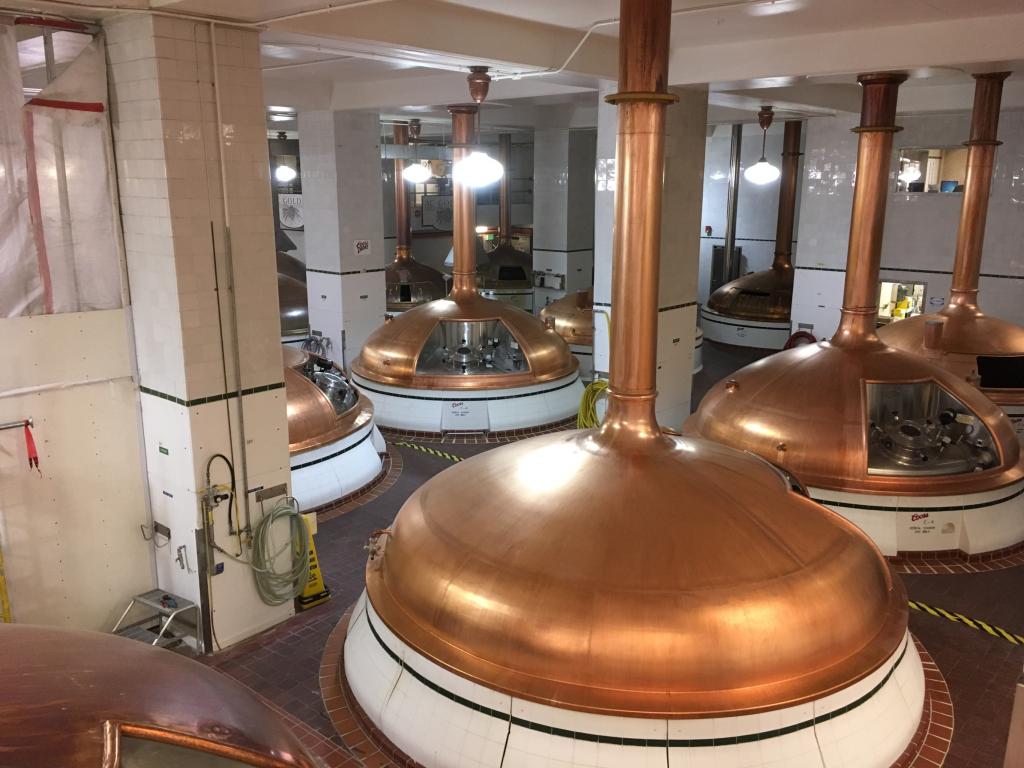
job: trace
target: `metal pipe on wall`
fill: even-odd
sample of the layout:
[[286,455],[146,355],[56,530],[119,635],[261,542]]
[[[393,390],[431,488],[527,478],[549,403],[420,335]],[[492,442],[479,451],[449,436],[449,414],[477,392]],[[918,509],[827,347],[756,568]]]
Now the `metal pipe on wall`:
[[[408,194],[404,180],[404,159],[397,156],[394,162],[394,187],[396,230],[396,258],[400,260],[409,258],[411,243],[411,223],[409,215]],[[393,127],[394,143],[398,146],[407,146],[409,142],[409,124],[404,122],[396,122]]]
[[798,174],[802,125],[802,121],[792,120],[785,122],[784,133],[775,248],[772,268],[778,270],[792,270],[792,248],[798,187]]
[[738,204],[738,195],[740,180],[741,157],[743,125],[739,123],[732,125],[730,152],[730,161],[725,239],[724,248],[723,283],[728,283],[739,277],[739,259],[735,257],[735,246]]
[[976,82],[970,137],[966,144],[968,148],[966,174],[953,271],[950,305],[976,306],[982,255],[996,149],[1001,143],[997,137],[1003,82],[1010,75],[1009,71],[974,75]]
[[504,169],[504,173],[500,182],[499,211],[499,241],[505,243],[509,241],[511,234],[511,176],[510,172],[511,164],[511,134],[505,133],[499,135],[499,159]]
[[907,78],[904,73],[863,74],[857,79],[862,87],[862,109],[860,126],[852,130],[859,134],[856,183],[854,192],[843,303],[839,327],[831,341],[837,345],[879,341],[874,328],[878,310],[878,285],[888,183],[894,134],[901,129],[895,125],[898,88]]

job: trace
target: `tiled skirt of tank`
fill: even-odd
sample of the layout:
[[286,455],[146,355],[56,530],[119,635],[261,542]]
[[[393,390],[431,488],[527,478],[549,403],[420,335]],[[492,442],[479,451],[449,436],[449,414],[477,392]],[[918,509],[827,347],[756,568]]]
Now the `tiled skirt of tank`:
[[810,496],[852,522],[869,535],[884,555],[944,551],[959,551],[968,556],[1005,549],[1024,542],[1024,481],[995,490],[954,496],[892,496],[851,493],[808,487]]
[[353,609],[344,648],[344,672],[351,692],[365,714],[398,750],[425,768],[532,768],[541,764],[550,768],[663,768],[666,764],[688,768],[814,768],[843,765],[861,768],[887,768],[897,762],[919,728],[925,699],[925,680],[920,656],[909,633],[881,667],[848,688],[809,703],[746,716],[699,719],[653,719],[609,716],[568,710],[530,702],[488,689],[441,668],[400,641],[375,613],[364,593]]
[[513,388],[470,391],[454,390],[414,389],[384,385],[353,375],[353,381],[374,404],[374,419],[381,427],[431,433],[458,431],[498,432],[536,427],[561,421],[577,413],[583,391],[583,385],[578,370],[568,376],[541,384]]
[[386,452],[386,445],[374,422],[370,421],[352,433],[330,444],[290,456],[291,476],[291,492],[303,510],[311,510],[360,490],[379,476],[382,468],[381,453]]
[[701,308],[701,325],[705,339],[731,345],[767,349],[782,349],[791,335],[791,327],[789,322],[767,322],[730,317],[716,312],[705,306]]

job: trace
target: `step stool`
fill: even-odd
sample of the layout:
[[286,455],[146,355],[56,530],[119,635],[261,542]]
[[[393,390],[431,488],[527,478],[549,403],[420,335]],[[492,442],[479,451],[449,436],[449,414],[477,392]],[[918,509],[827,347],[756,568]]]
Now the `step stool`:
[[[182,642],[183,638],[189,636],[196,638],[194,627],[198,626],[198,616],[196,604],[186,599],[163,590],[155,589],[134,596],[111,631],[114,634],[150,643],[155,646],[167,648]],[[123,623],[135,606],[148,609],[145,617],[130,624]],[[183,618],[187,611],[192,613],[192,628],[178,620],[175,630],[178,626],[185,631],[178,635],[172,630],[172,626],[179,617]],[[154,640],[153,633],[146,627],[158,618],[160,628]]]

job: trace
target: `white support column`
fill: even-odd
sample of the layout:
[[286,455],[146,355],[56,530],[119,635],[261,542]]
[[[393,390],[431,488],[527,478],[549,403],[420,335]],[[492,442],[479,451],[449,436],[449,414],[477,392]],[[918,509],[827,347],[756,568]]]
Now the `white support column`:
[[303,187],[310,327],[331,340],[331,358],[348,366],[358,355],[366,339],[385,319],[385,265],[393,256],[393,249],[385,248],[381,175],[379,115],[372,113],[312,111],[298,113],[298,123]]
[[535,305],[538,310],[569,293],[587,289],[593,285],[594,249],[594,169],[597,135],[595,129],[576,129],[555,128],[534,131],[534,271],[544,273],[544,285],[537,288]]
[[606,378],[609,367],[609,355],[611,299],[611,278],[616,166],[617,108],[605,102],[605,97],[618,91],[616,81],[601,81],[598,94],[594,212],[594,378]]
[[[673,89],[680,101],[667,110],[665,157],[665,180],[663,204],[657,365],[658,385],[657,416],[662,425],[677,427],[689,414],[694,346],[697,317],[696,295],[699,260],[701,201],[707,114],[707,89]],[[604,317],[614,318],[611,297],[612,226],[614,215],[616,109],[604,103],[604,96],[617,90],[615,83],[602,83],[599,93],[594,235],[595,372],[608,371],[608,327]]]
[[[203,605],[208,637],[211,624],[220,646],[232,644],[276,624],[294,612],[291,604],[269,607],[258,598],[250,568],[209,549],[199,501],[209,459],[219,453],[232,460],[238,493],[231,522],[256,524],[263,513],[252,492],[289,482],[288,446],[265,123],[257,32],[217,26],[212,45],[210,24],[138,14],[104,21],[109,47],[112,117],[133,317],[149,487],[154,521],[170,528],[170,542],[156,550],[158,587]],[[245,558],[251,553],[228,531],[228,505],[222,502],[213,513],[212,536],[219,546]],[[218,460],[212,470],[213,483],[228,483],[227,467]]]

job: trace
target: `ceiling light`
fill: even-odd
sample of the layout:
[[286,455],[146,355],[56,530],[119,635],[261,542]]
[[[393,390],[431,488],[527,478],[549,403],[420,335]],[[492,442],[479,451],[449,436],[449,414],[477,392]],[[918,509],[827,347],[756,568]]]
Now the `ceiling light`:
[[478,188],[490,185],[501,179],[504,174],[504,169],[501,163],[480,151],[473,151],[469,156],[460,160],[453,165],[452,178],[456,183],[465,184],[473,188]]
[[758,114],[759,124],[763,132],[761,157],[757,163],[745,169],[744,177],[747,181],[759,185],[765,185],[778,179],[781,174],[780,169],[767,161],[765,153],[767,128],[771,125],[773,117],[773,109],[769,106],[763,106]]
[[277,181],[281,183],[287,183],[295,179],[297,175],[297,173],[295,169],[286,165],[280,165],[275,168],[274,176]]
[[420,184],[425,182],[432,177],[432,173],[430,169],[426,164],[417,161],[409,164],[403,170],[403,177],[406,182],[416,184]]
[[906,183],[911,183],[920,179],[922,174],[921,175],[920,164],[917,162],[909,162],[904,168],[898,176],[899,181]]
[[267,109],[269,112],[278,113],[292,113],[295,111],[293,108],[285,106],[268,106]]

